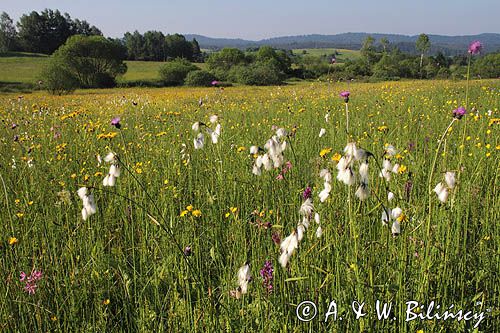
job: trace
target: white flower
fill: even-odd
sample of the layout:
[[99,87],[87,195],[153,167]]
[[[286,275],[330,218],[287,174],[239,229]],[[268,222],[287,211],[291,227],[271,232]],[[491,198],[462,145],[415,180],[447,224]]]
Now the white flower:
[[77,193],[80,198],[80,199],[84,200],[82,199],[87,196],[88,190],[86,187],[82,187],[78,189]]
[[396,163],[393,167],[392,170],[393,173],[398,174],[400,166],[400,165]]
[[194,147],[196,149],[202,149],[204,145],[204,142],[205,138],[203,134],[204,133],[198,133],[197,137],[193,139]]
[[218,116],[214,114],[215,115],[211,115],[209,118],[209,121],[213,124],[217,122],[218,120]]
[[439,196],[439,195],[445,188],[444,186],[441,182],[437,184],[433,190],[438,196]]
[[330,113],[325,114],[325,118],[324,116],[326,122],[329,122]]
[[402,213],[402,209],[398,207],[397,207],[393,209],[392,208],[391,215],[393,219],[397,219]]
[[258,153],[258,147],[256,146],[251,146],[249,150],[250,154],[252,154],[253,155]]
[[279,138],[283,137],[287,135],[287,131],[285,130],[286,129],[281,128],[277,129],[276,134],[278,138]]
[[455,186],[456,182],[455,173],[449,171],[445,173],[445,179],[446,183],[450,189],[453,189]]
[[192,130],[195,131],[199,131],[200,125],[200,123],[199,122],[195,122],[192,126]]
[[116,158],[116,155],[112,152],[110,152],[105,156],[104,161],[108,163],[114,162]]
[[112,187],[115,186],[116,181],[116,177],[110,174],[107,174],[103,180],[103,186],[108,186]]
[[[218,134],[217,130],[217,128],[215,131],[211,131],[210,133],[212,142],[213,144],[217,144],[218,143],[218,139],[220,135],[220,129]],[[219,126],[220,126],[220,124],[216,125]]]
[[391,231],[394,237],[398,236],[401,232],[401,228],[399,223],[396,219],[391,226]]
[[320,177],[324,179],[325,182],[331,182],[332,178],[332,176],[328,169],[322,169],[320,172]]
[[252,280],[251,275],[250,268],[248,263],[247,263],[241,267],[238,271],[238,283],[242,294],[246,294],[248,289],[248,283]]
[[279,260],[279,261],[282,267],[286,267],[290,257],[292,256],[295,251],[298,247],[298,241],[297,232],[293,231],[290,235],[283,240],[280,246],[281,254]]
[[387,170],[388,171],[392,170],[392,166],[390,161],[388,159],[384,159],[383,162],[382,166],[383,170]]
[[356,196],[362,201],[366,200],[369,196],[369,190],[367,185],[361,184],[355,193]]
[[348,143],[344,149],[344,152],[346,156],[350,156],[352,157],[356,156],[357,151],[356,144],[353,142],[349,143]]
[[355,178],[353,173],[351,169],[349,168],[342,170],[338,172],[337,179],[340,181],[349,186],[353,185],[355,182]]
[[326,133],[326,130],[323,128],[322,127],[319,133],[319,137],[323,137]]
[[444,187],[441,192],[436,195],[438,195],[438,199],[443,203],[445,203],[447,201],[449,193],[448,188]]
[[368,184],[369,179],[368,168],[368,163],[364,162],[360,165],[359,169],[360,181],[364,184]]
[[492,110],[488,110],[487,113],[488,117],[491,117],[492,113]]
[[388,154],[390,156],[394,156],[398,153],[397,152],[394,146],[392,145],[388,145],[385,150],[386,154]]
[[311,198],[307,198],[302,204],[300,208],[299,213],[303,216],[307,217],[311,216],[314,210],[314,208],[313,203]]
[[261,168],[255,164],[254,164],[252,168],[252,173],[257,176],[260,176],[261,174]]
[[389,202],[393,200],[395,196],[394,193],[390,192],[388,194],[388,200]]
[[317,213],[315,213],[314,219],[317,224],[319,225],[320,223],[320,215]]
[[117,178],[119,177],[121,173],[120,170],[119,165],[115,164],[110,165],[109,174],[112,175]]
[[322,227],[320,226],[319,225],[316,231],[316,236],[317,238],[321,238],[322,234],[323,230],[322,232]]
[[270,159],[268,154],[267,153],[262,156],[262,163],[266,171],[272,170],[273,166],[271,159]]
[[299,243],[303,238],[304,234],[304,233],[306,229],[304,225],[303,224],[299,224],[297,228],[297,238]]

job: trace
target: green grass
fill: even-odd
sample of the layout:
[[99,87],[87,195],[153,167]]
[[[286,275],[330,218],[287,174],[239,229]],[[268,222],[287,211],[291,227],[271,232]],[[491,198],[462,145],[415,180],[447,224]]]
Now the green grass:
[[[479,332],[499,332],[499,317],[500,175],[500,128],[492,119],[499,118],[500,80],[471,81],[468,97],[470,113],[453,124],[436,153],[437,143],[452,119],[452,110],[465,103],[465,82],[427,81],[373,83],[306,83],[273,87],[192,88],[82,90],[67,96],[51,96],[39,91],[19,99],[13,94],[0,94],[0,235],[0,296],[0,330],[16,332],[306,332],[473,332],[474,321],[405,320],[406,301],[415,300],[427,305],[432,300],[446,309],[454,303],[454,308],[486,313]],[[373,153],[369,160],[369,198],[361,203],[355,196],[357,185],[349,187],[336,180],[336,153],[341,154],[348,140]],[[314,208],[321,218],[323,236],[317,239],[314,219],[286,269],[279,265],[280,250],[271,237],[285,239],[297,226],[303,191],[308,185],[312,188]],[[278,126],[290,132],[282,161],[292,163],[282,180],[277,179],[283,167],[252,175],[253,156],[248,153],[251,145],[263,146],[276,132]],[[218,143],[213,145],[207,132],[204,149],[194,149],[192,124],[197,121],[214,128],[208,117],[216,113],[223,128]],[[111,165],[98,162],[96,155],[105,156],[110,150],[118,154],[121,173],[114,188],[101,185]],[[401,221],[401,234],[393,238],[390,227],[380,223],[383,207],[400,207],[408,218]],[[388,182],[379,177],[378,166],[384,157],[385,144],[393,144],[399,153],[390,159],[401,166]],[[443,180],[445,171],[456,171],[458,180],[446,203],[440,203],[431,188]],[[81,218],[82,201],[75,192],[84,185],[94,194],[98,212],[85,221]],[[253,279],[246,294],[238,300],[230,295],[238,286],[237,271],[248,260]],[[320,313],[308,323],[298,321],[295,306],[306,299],[316,303]],[[24,292],[19,272],[29,273],[34,269],[44,272],[34,296]],[[269,295],[258,272],[267,259],[274,265],[273,291]],[[376,321],[374,311],[376,300],[393,303],[392,320]],[[317,196],[325,185],[318,173],[326,167],[333,175],[329,199],[322,203]],[[350,306],[353,301],[365,302],[367,316],[356,320]],[[345,104],[337,93],[349,89],[349,137],[346,132]],[[331,300],[338,302],[338,321],[324,319]],[[121,116],[121,129],[109,125],[112,118]],[[389,190],[396,194],[393,202],[386,199]],[[193,250],[189,257],[182,253],[187,245]],[[320,128],[326,128],[326,136],[319,137]],[[429,181],[435,155],[435,169]],[[357,176],[358,161],[353,164]]]
[[361,56],[359,50],[338,49],[336,48],[312,48],[307,49],[294,49],[293,52],[295,54],[300,55],[304,54],[303,51],[306,51],[306,55],[317,56],[323,56],[333,54],[334,51],[336,51],[340,54],[336,57],[338,62],[343,62],[348,59],[352,59],[353,60],[358,58]]
[[[41,70],[48,60],[48,57],[43,55],[35,55],[27,53],[12,53],[5,56],[0,56],[0,84],[15,83],[35,83],[39,78]],[[126,61],[128,68],[127,72],[117,81],[141,81],[154,80],[158,79],[158,70],[163,62],[137,61]],[[202,69],[206,68],[205,64],[195,64]]]

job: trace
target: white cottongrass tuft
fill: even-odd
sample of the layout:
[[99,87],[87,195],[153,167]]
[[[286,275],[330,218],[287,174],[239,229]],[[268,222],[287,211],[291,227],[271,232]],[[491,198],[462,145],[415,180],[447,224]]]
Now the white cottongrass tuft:
[[215,115],[211,115],[209,118],[210,123],[215,124],[218,120],[218,116],[214,114]]
[[326,133],[326,129],[322,128],[321,128],[319,133],[319,137],[323,137]]
[[194,124],[193,122],[192,129],[192,130],[198,132],[200,128],[200,124],[199,122],[195,122]]
[[121,173],[120,168],[118,162],[118,158],[115,153],[110,152],[104,159],[105,162],[111,163],[110,168],[108,173],[104,178],[102,183],[104,187],[108,187],[107,186],[111,187],[115,186],[116,182],[116,180],[120,175]]
[[391,230],[393,237],[400,235],[401,231],[400,223],[396,220],[392,223]]
[[248,290],[248,285],[249,283],[252,279],[251,274],[250,267],[248,263],[245,263],[238,271],[238,278],[239,290],[242,294],[246,294]]
[[445,181],[449,189],[453,189],[454,188],[456,183],[455,172],[453,172],[449,171],[445,173]]
[[395,196],[393,192],[389,192],[388,195],[388,201],[391,202],[394,198]]
[[198,133],[197,137],[193,139],[194,148],[197,149],[202,149],[204,146],[205,138],[203,133]]
[[94,199],[93,194],[88,195],[88,189],[85,187],[81,187],[77,192],[78,195],[82,201],[83,205],[82,212],[81,210],[82,218],[84,221],[88,219],[91,215],[95,214],[97,210],[96,207]]
[[254,155],[258,153],[258,147],[256,146],[251,146],[249,150],[250,154]]

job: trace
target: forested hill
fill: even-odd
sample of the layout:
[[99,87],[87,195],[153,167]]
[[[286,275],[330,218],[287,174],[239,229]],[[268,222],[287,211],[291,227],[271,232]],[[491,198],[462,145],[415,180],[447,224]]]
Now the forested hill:
[[[329,47],[349,49],[359,49],[367,36],[371,36],[378,41],[382,38],[387,38],[391,44],[406,52],[415,52],[415,45],[418,35],[413,36],[394,34],[364,33],[343,33],[334,35],[322,35],[318,34],[306,35],[277,37],[256,41],[240,39],[222,38],[214,38],[201,35],[195,35],[185,34],[187,40],[196,39],[202,48],[211,49],[217,49],[225,47],[235,47],[243,49],[250,47],[257,47],[263,45],[269,45],[278,48],[290,49],[303,48],[324,48]],[[464,52],[472,41],[479,40],[483,43],[485,52],[491,52],[500,50],[500,33],[483,33],[483,34],[464,36],[428,35],[431,42],[431,54],[436,53],[439,51],[449,55],[453,55]]]

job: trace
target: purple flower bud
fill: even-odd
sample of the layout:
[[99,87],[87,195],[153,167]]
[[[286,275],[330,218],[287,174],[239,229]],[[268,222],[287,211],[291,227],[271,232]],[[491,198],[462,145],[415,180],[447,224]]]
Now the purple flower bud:
[[118,129],[122,128],[121,127],[120,121],[120,117],[116,117],[111,120],[111,125],[114,126]]
[[344,98],[345,103],[348,103],[349,101],[350,92],[348,91],[343,91],[340,93],[340,97]]
[[191,256],[192,252],[192,248],[190,246],[186,246],[184,250],[184,255],[187,256]]
[[303,195],[303,199],[306,200],[307,200],[307,199],[312,197],[312,190],[309,186],[304,190]]
[[477,41],[473,41],[469,46],[468,51],[469,53],[474,55],[480,53],[481,49],[482,51],[482,46],[481,42],[476,40]]
[[466,113],[466,109],[462,106],[460,106],[460,107],[454,110],[453,111],[453,117],[457,119],[461,119]]

